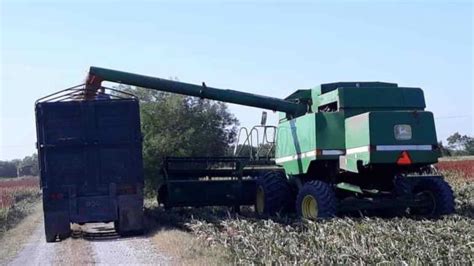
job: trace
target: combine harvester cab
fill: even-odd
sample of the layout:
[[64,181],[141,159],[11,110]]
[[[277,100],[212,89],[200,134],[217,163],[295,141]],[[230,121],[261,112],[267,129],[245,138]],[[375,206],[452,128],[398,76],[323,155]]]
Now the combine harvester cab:
[[58,238],[63,239],[70,235],[70,223],[114,222],[118,234],[140,233],[143,229],[143,184],[141,134],[138,101],[131,95],[118,92],[111,94],[99,92],[87,100],[82,85],[53,94],[38,100],[35,105],[37,129],[37,145],[40,169],[46,241],[53,242]]

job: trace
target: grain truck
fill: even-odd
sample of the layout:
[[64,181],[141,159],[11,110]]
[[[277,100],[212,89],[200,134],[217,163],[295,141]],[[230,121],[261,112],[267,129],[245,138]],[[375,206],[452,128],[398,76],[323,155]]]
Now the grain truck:
[[45,235],[47,243],[68,237],[71,232],[71,223],[114,222],[118,234],[125,235],[141,233],[143,229],[143,178],[142,153],[139,109],[138,100],[131,95],[119,92],[112,94],[99,93],[91,100],[84,100],[84,90],[80,86],[67,89],[39,99],[35,105],[37,136],[37,144],[44,217]]
[[[204,84],[197,85],[98,67],[91,67],[85,83],[77,88],[66,100],[54,98],[55,103],[37,102],[38,149],[39,149],[47,238],[49,227],[67,228],[63,222],[113,221],[125,231],[141,230],[143,191],[143,181],[141,159],[141,143],[137,100],[130,101],[130,106],[114,107],[113,100],[104,98],[104,81],[203,98],[279,112],[278,126],[260,126],[265,130],[275,128],[274,138],[265,143],[275,149],[275,158],[248,156],[165,158],[162,170],[164,181],[158,189],[158,200],[167,208],[187,206],[230,206],[253,205],[257,214],[263,216],[291,212],[308,219],[329,218],[341,213],[361,212],[388,215],[416,215],[434,217],[454,213],[454,198],[452,188],[433,167],[440,155],[433,116],[426,108],[423,90],[413,87],[402,87],[395,83],[379,82],[339,82],[323,84],[309,89],[296,90],[284,99],[213,87]],[[250,140],[253,129],[244,138]],[[64,111],[69,103],[71,111]],[[56,128],[49,133],[48,127]],[[114,101],[129,101],[121,98]]]

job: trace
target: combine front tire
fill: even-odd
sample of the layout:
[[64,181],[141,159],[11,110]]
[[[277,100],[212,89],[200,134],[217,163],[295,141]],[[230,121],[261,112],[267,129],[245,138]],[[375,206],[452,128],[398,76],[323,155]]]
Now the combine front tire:
[[298,215],[303,218],[308,219],[321,219],[330,218],[336,215],[336,199],[334,191],[332,187],[328,184],[324,182],[316,180],[308,182],[301,188],[297,196],[296,203],[296,207]]
[[270,172],[257,179],[257,188],[256,195],[255,210],[258,215],[271,215],[275,214],[279,212],[283,212],[288,211],[291,203],[291,188],[286,178],[283,173],[279,172]]
[[455,207],[453,191],[449,184],[443,179],[438,177],[431,177],[427,178],[422,178],[414,187],[413,192],[416,196],[424,199],[428,203],[422,207],[414,207],[410,208],[410,214],[431,217],[437,217],[454,213],[454,205]]

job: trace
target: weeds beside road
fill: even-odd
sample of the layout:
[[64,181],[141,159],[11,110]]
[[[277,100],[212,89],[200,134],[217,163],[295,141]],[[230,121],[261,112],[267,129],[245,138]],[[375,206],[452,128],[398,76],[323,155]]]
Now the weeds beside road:
[[33,208],[40,198],[39,179],[36,177],[23,177],[19,178],[0,178],[0,237],[9,229],[15,226],[19,221],[32,212]]

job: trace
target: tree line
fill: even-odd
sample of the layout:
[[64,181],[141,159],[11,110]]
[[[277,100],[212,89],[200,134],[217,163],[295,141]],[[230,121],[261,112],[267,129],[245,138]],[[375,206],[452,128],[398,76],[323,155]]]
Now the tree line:
[[474,137],[466,135],[462,135],[457,132],[447,138],[447,143],[446,147],[442,142],[437,143],[443,156],[463,156],[474,155]]
[[35,152],[33,155],[24,157],[23,159],[16,159],[8,161],[0,161],[0,178],[6,178],[26,176],[39,176],[38,157]]

